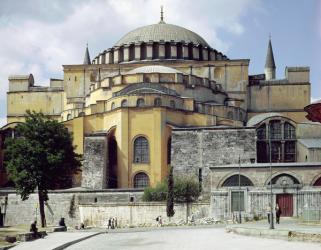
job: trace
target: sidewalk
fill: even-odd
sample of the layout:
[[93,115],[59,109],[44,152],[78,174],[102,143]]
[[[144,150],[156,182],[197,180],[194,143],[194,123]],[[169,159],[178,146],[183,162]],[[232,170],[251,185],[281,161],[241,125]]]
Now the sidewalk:
[[33,240],[35,241],[23,242],[19,243],[18,245],[9,249],[18,250],[31,250],[29,249],[36,250],[58,250],[66,248],[66,247],[76,243],[94,236],[100,234],[99,232],[57,232],[53,233],[49,233],[44,239]]
[[233,225],[229,225],[225,228],[227,232],[232,232],[237,234],[260,237],[281,239],[292,240],[304,241],[317,242],[321,242],[321,225],[306,224],[302,224],[299,220],[292,218],[281,218],[280,224],[274,224],[275,229],[271,230],[269,225],[267,221],[250,222],[241,224]]

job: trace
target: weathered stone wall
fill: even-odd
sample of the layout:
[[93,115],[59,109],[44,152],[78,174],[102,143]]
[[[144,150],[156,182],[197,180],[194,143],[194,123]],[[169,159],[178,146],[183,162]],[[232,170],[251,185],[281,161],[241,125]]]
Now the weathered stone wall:
[[[80,191],[56,191],[48,193],[49,199],[45,208],[46,220],[49,225],[56,225],[61,217],[64,217],[67,225],[72,226],[79,225],[80,221],[79,210],[79,204],[96,204],[94,205],[112,203],[128,203],[131,197],[133,197],[134,202],[141,201],[142,192],[132,191],[126,191],[115,190],[117,191],[102,192]],[[21,200],[20,196],[13,193],[8,194],[8,203],[6,211],[5,225],[9,225],[28,224],[36,218],[40,222],[38,203],[38,195],[35,193],[30,195],[29,199],[25,201]],[[0,194],[1,203],[5,203],[3,201],[6,194]]]
[[107,142],[106,135],[93,135],[95,136],[85,137],[84,148],[84,162],[82,172],[82,187],[94,189],[102,189],[108,187],[107,179],[108,171],[108,167],[107,160],[108,162],[107,151]]
[[[117,217],[117,223],[120,227],[137,226],[156,226],[156,217],[161,215],[163,219],[163,223],[169,223],[166,213],[166,203],[152,202],[138,202],[140,203],[114,204],[96,204],[80,205],[80,219],[87,225],[98,227],[105,227],[109,217]],[[185,203],[179,203],[174,205],[175,215],[171,218],[170,223],[177,223],[186,221],[188,215],[193,214],[195,219],[203,218],[209,216],[209,203],[190,203],[188,209]]]
[[240,157],[242,163],[250,163],[251,161],[255,161],[256,157],[255,129],[249,128],[208,128],[204,129],[173,129],[172,134],[172,159],[171,164],[174,169],[174,175],[188,175],[193,176],[198,180],[201,173],[202,185],[204,192],[209,192],[211,184],[210,173],[210,167],[229,164],[238,163]]
[[[118,221],[118,225],[123,226],[155,225],[155,218],[160,215],[164,218],[164,222],[166,222],[166,203],[141,202],[143,192],[131,191],[115,191],[105,192],[96,192],[84,191],[80,192],[64,191],[50,192],[48,204],[45,207],[46,220],[48,225],[57,225],[60,218],[64,216],[67,226],[73,227],[83,222],[88,226],[105,226],[106,220],[110,217],[117,217]],[[5,225],[29,224],[36,219],[39,223],[40,219],[38,204],[38,198],[37,194],[31,194],[29,199],[25,201],[21,200],[20,196],[10,192],[8,195],[8,202],[5,220]],[[175,205],[175,215],[170,221],[176,223],[180,221],[185,221],[187,213],[195,215],[195,219],[209,216],[209,203],[191,203],[187,209],[186,204],[179,203]]]

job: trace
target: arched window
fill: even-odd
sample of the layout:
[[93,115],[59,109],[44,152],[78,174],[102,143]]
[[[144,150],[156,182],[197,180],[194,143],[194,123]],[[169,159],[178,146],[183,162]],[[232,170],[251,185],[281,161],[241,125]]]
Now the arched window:
[[139,136],[141,137],[136,138],[134,142],[134,162],[137,163],[148,163],[149,161],[149,145],[148,141],[145,137]]
[[134,176],[134,188],[144,188],[149,186],[149,179],[147,174],[143,173],[139,173]]
[[147,52],[146,48],[146,44],[143,43],[140,48],[141,48],[141,49],[140,53],[141,51],[140,58],[141,60],[145,60],[146,58]]
[[145,76],[144,78],[144,82],[149,83],[151,82],[151,80],[149,76]]
[[122,107],[127,107],[128,105],[128,103],[126,99],[124,99],[123,101],[122,99],[121,106]]
[[168,43],[165,43],[165,59],[170,59],[171,57],[171,47],[170,43],[166,42]]
[[111,110],[115,109],[115,104],[114,101],[111,105]]
[[[296,159],[296,142],[295,127],[288,122],[283,122],[280,120],[272,120],[264,123],[258,127],[256,131],[257,137],[257,162],[270,162],[270,150],[271,152],[271,162],[294,162]],[[271,148],[268,146],[271,145]]]
[[233,119],[233,112],[231,111],[230,110],[227,114],[227,118],[229,119]]
[[154,106],[158,107],[161,106],[161,98],[155,98],[154,101]]
[[[239,186],[239,175],[234,175],[226,179],[222,185],[222,187],[230,187]],[[253,184],[251,180],[245,176],[241,175],[240,176],[240,186],[253,186]]]
[[183,48],[181,43],[178,43],[177,46],[177,59],[183,59]]
[[86,116],[85,115],[85,113],[83,112],[81,112],[77,115],[80,117]]
[[159,47],[158,43],[153,43],[153,54],[152,58],[154,59],[158,59],[159,57]]
[[134,44],[131,44],[129,47],[129,61],[131,61],[135,60],[135,48]]
[[138,99],[137,100],[137,107],[142,107],[146,104],[145,103],[144,99],[140,98]]
[[188,58],[189,60],[193,60],[193,44],[189,43],[191,44],[188,44]]
[[295,131],[294,125],[293,127],[290,123],[286,122],[285,121],[284,128],[284,135],[285,139],[294,139],[296,138]]
[[71,114],[68,114],[67,116],[67,120],[70,120],[72,118]]
[[198,47],[199,51],[199,60],[201,60],[202,62],[203,58],[203,47],[201,45]]
[[315,182],[313,185],[314,186],[321,186],[321,177],[319,177]]
[[118,53],[119,59],[118,57],[119,62],[123,62],[124,60],[124,58],[123,47],[120,47],[118,52],[119,54]]
[[176,106],[175,101],[174,100],[170,100],[170,106],[171,108],[175,108]]
[[[281,187],[287,187],[300,184],[300,183],[297,178],[293,177],[292,175],[286,174],[281,174],[272,178],[272,185],[275,185]],[[270,185],[270,182],[268,182],[268,185]]]

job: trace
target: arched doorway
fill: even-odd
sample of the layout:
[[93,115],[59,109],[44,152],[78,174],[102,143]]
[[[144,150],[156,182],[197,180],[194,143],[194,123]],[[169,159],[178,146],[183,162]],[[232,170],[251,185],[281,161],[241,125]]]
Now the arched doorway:
[[117,188],[117,143],[116,139],[114,135],[112,135],[108,137],[108,160],[107,179],[107,188]]
[[[293,176],[289,174],[283,173],[285,174],[280,174],[272,178],[272,186],[278,189],[283,189],[283,193],[280,193],[276,195],[276,204],[278,204],[281,210],[281,216],[288,217],[294,216],[293,215],[293,194],[290,193],[286,190],[291,189],[297,189],[300,185],[300,183],[298,179]],[[269,181],[268,186],[270,186],[270,182]]]

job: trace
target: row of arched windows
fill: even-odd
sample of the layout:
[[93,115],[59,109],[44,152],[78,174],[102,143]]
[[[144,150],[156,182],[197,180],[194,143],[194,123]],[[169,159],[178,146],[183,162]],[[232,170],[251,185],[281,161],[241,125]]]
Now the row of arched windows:
[[[161,58],[160,57],[161,53],[160,52],[160,44],[156,42],[152,46],[152,51],[151,55],[147,55],[147,43],[142,43],[138,46],[138,50],[136,49],[134,44],[129,45],[128,50],[128,54],[125,59],[125,54],[127,49],[123,45],[118,48],[112,48],[107,54],[102,54],[93,61],[94,64],[115,63],[127,61],[141,60],[152,59],[176,59],[197,60],[217,60],[226,59],[226,56],[213,50],[209,48],[205,48],[201,45],[195,45],[190,43],[184,48],[183,43],[178,43],[173,45],[169,42],[165,42],[164,47],[164,53]],[[185,48],[187,51],[183,52]],[[172,47],[175,48],[172,51]]]
[[[236,174],[229,177],[223,182],[222,187],[235,187],[239,186],[243,187],[254,186],[253,182],[247,177],[243,175],[238,175]],[[298,179],[291,175],[284,173],[276,176],[272,178],[272,185],[280,185],[278,186],[287,185],[299,185],[300,183]],[[317,178],[312,185],[314,186],[321,186],[321,177]],[[270,185],[270,181],[266,183],[268,184],[266,185]]]
[[[137,98],[136,105],[138,107],[144,107],[145,105],[145,100],[143,98],[139,98],[138,100]],[[155,107],[159,107],[162,106],[162,102],[161,98],[158,97],[154,99],[154,105]],[[169,107],[175,109],[176,107],[176,102],[174,100],[170,100]],[[125,99],[121,101],[121,107],[128,107],[128,101]],[[115,103],[113,101],[111,105],[111,110],[115,109],[116,107]]]

